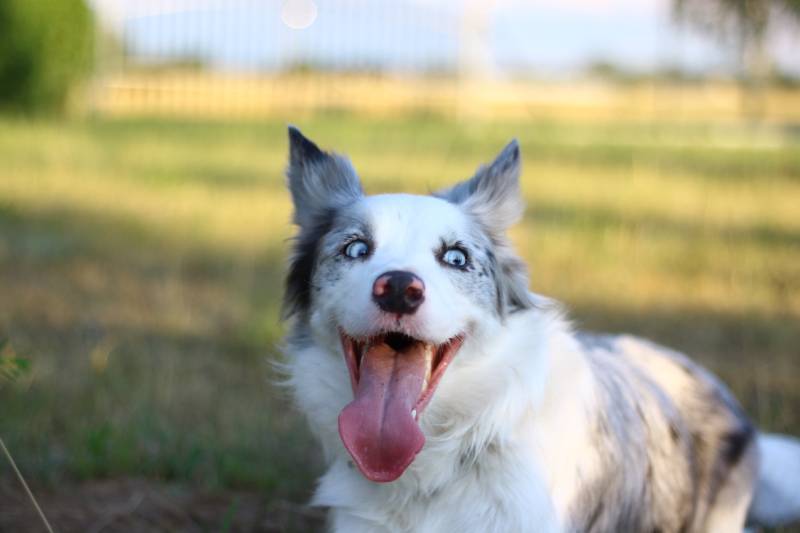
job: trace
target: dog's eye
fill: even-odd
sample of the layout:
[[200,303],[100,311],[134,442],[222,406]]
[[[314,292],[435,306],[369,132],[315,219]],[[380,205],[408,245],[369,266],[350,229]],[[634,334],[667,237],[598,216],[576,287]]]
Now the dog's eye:
[[445,263],[454,267],[461,268],[465,267],[467,263],[467,257],[466,253],[462,250],[458,248],[448,248],[442,256],[442,261]]
[[369,245],[365,241],[361,240],[354,240],[347,245],[344,249],[344,254],[348,257],[354,259],[362,257],[369,253]]

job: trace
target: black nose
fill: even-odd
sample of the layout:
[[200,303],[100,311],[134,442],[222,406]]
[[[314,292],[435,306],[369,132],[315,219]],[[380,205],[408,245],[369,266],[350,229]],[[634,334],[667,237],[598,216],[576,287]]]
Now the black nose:
[[424,284],[421,279],[412,273],[405,271],[391,271],[378,276],[373,285],[373,299],[383,311],[398,314],[413,314],[424,301]]

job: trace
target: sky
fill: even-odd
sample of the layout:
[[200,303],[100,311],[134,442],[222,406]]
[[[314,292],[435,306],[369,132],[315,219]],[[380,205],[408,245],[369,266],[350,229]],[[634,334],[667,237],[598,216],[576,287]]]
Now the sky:
[[[732,72],[737,64],[733,48],[673,22],[669,0],[246,0],[92,0],[106,24],[122,35],[129,48],[140,60],[157,62],[179,57],[199,57],[221,70],[246,71],[282,68],[295,63],[310,63],[342,68],[377,67],[388,70],[454,70],[460,65],[488,74],[518,73],[563,75],[578,72],[593,61],[607,61],[632,70],[645,71],[672,65],[694,72]],[[797,32],[782,31],[769,42],[772,56],[782,70],[800,75],[800,39]]]

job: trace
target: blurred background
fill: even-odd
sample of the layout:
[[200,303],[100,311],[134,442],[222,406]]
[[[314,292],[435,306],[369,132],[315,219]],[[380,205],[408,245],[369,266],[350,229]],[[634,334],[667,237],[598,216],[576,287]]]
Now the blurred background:
[[[687,352],[723,377],[761,428],[800,435],[800,3],[793,0],[440,0],[51,0],[0,0],[0,436],[57,531],[313,531],[322,527],[321,513],[304,507],[323,464],[303,422],[279,386],[271,362],[280,359],[280,303],[291,208],[283,183],[287,123],[295,124],[322,146],[350,154],[368,191],[424,192],[469,176],[514,136],[520,140],[524,160],[523,189],[530,209],[512,237],[531,269],[532,289],[564,301],[579,328],[633,332]],[[0,532],[46,530],[4,455],[0,455]]]

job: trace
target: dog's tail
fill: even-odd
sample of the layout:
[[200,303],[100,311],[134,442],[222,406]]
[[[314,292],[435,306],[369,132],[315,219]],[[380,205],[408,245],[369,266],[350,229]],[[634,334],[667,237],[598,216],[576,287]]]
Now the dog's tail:
[[748,524],[769,527],[784,525],[800,520],[800,439],[774,434],[759,434],[757,440],[760,457],[760,464],[755,493],[748,514]]

